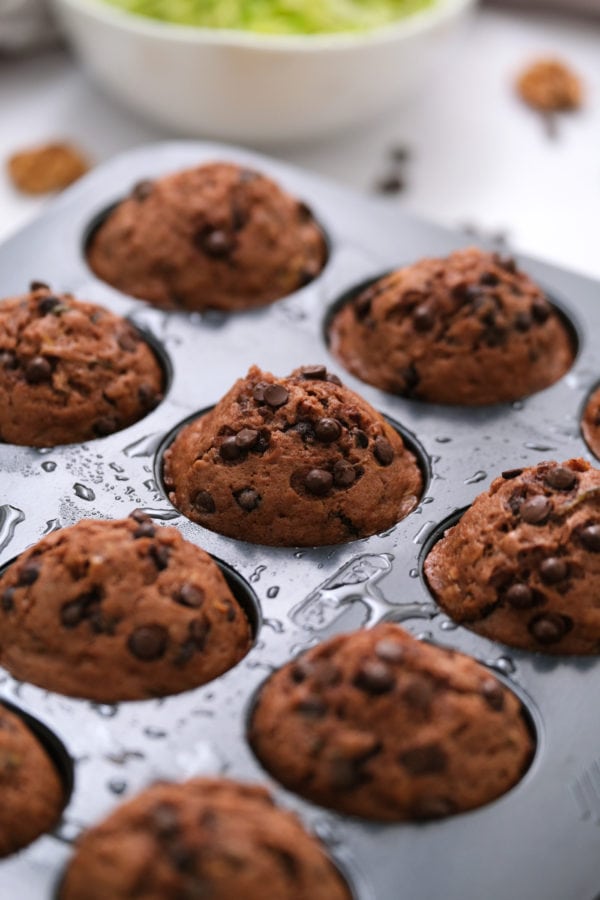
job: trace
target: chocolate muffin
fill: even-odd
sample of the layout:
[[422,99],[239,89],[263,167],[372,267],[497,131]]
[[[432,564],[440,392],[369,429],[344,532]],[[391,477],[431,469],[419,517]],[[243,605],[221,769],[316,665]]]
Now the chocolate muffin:
[[472,248],[453,253],[447,259],[424,259],[378,280],[341,308],[332,321],[329,335],[332,350],[347,369],[367,383],[390,392],[425,401],[443,404],[480,405],[512,401],[550,386],[566,373],[574,360],[574,345],[567,328],[540,288],[508,258]]
[[253,366],[210,412],[183,428],[165,454],[164,477],[171,501],[187,517],[212,530],[236,538],[257,543],[284,546],[315,546],[349,541],[388,529],[415,508],[422,489],[422,477],[414,455],[406,449],[399,434],[360,397],[344,387],[335,375],[328,374],[324,366],[309,366],[298,369],[286,378],[277,378]]
[[597,387],[590,396],[586,405],[581,425],[584,438],[589,448],[596,457],[600,458],[600,387]]
[[16,678],[59,693],[107,703],[174,694],[208,682],[234,666],[249,650],[251,635],[249,623],[216,564],[204,551],[184,540],[176,529],[156,526],[147,516],[137,510],[127,519],[116,521],[83,520],[74,526],[50,534],[20,556],[0,577],[0,663]]
[[290,196],[271,180],[261,174],[233,164],[216,162],[136,185],[129,197],[117,206],[95,232],[88,247],[88,263],[99,277],[125,293],[167,309],[236,311],[262,306],[281,298],[304,286],[319,274],[325,264],[327,252],[325,239],[306,205]]
[[8,443],[40,447],[84,441],[110,434],[136,422],[154,408],[162,398],[164,376],[155,354],[129,322],[101,307],[79,301],[69,294],[56,294],[46,285],[34,281],[29,294],[0,302],[0,439]]
[[464,655],[417,641],[396,625],[387,624],[333,638],[311,649],[275,673],[265,684],[256,703],[250,726],[250,742],[263,766],[284,786],[314,802],[340,812],[373,820],[394,821],[440,818],[482,806],[508,791],[521,777],[529,763],[533,747],[520,702],[488,670]]
[[455,621],[488,638],[522,649],[559,654],[594,654],[600,652],[600,540],[600,472],[580,458],[561,463],[544,462],[534,467],[509,471],[493,482],[488,492],[481,494],[461,518],[432,549],[425,562],[425,573],[435,599]]
[[63,786],[56,768],[34,735],[19,717],[0,704],[0,789],[2,800],[0,807],[0,857],[5,857],[19,850],[53,828],[60,818],[65,799]]
[[305,831],[296,816],[275,806],[269,794],[262,788],[224,780],[197,778],[181,784],[158,783],[119,807],[103,822],[84,834],[80,840],[61,887],[59,900],[175,900],[191,898],[262,900],[267,897],[279,900],[350,900],[350,894],[319,842]]

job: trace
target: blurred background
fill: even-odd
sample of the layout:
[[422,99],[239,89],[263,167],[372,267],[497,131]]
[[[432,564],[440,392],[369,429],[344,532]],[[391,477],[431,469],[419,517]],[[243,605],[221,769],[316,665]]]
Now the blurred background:
[[[34,193],[21,176],[30,174],[27,157],[20,169],[8,165],[17,153],[56,144],[65,145],[91,167],[131,146],[173,137],[223,138],[257,148],[381,197],[382,202],[600,278],[597,214],[600,197],[600,0],[518,0],[478,4],[469,0],[432,0],[429,8],[376,33],[346,35],[268,35],[221,32],[170,25],[119,10],[104,0],[55,0],[52,10],[41,0],[0,0],[0,239],[31,219],[51,197],[45,186],[45,170]],[[566,84],[556,84],[556,72],[547,70],[548,61],[561,63]],[[540,60],[546,65],[519,83],[524,73]]]

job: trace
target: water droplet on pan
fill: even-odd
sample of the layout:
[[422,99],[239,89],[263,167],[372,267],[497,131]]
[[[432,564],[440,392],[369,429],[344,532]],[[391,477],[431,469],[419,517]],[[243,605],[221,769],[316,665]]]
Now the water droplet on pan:
[[46,472],[53,472],[57,467],[56,462],[49,460],[45,461],[41,464],[41,468]]
[[558,448],[548,444],[531,442],[524,443],[525,448],[535,451],[543,452],[554,451]]
[[267,592],[266,596],[270,599],[274,599],[278,595],[280,590],[279,586],[271,586],[267,591]]
[[118,712],[118,706],[114,704],[102,704],[92,703],[91,707],[97,714],[103,718],[112,718],[116,716]]
[[470,478],[465,479],[464,484],[475,484],[485,480],[487,478],[487,474],[484,470],[479,470],[473,474]]
[[126,792],[127,786],[127,782],[122,780],[116,779],[112,779],[108,782],[107,786],[110,792],[119,796]]
[[4,550],[12,540],[16,526],[25,520],[25,515],[23,511],[13,506],[7,504],[0,507],[0,552]]
[[83,484],[79,483],[75,483],[73,486],[74,493],[81,499],[87,501],[91,501],[95,500],[96,496],[94,491],[89,487]]
[[147,457],[153,456],[161,443],[163,435],[159,433],[155,433],[143,437],[134,442],[123,449],[124,455],[130,458]]
[[433,521],[426,521],[421,527],[413,539],[414,544],[423,544],[435,526],[436,523]]
[[266,569],[266,565],[259,565],[249,577],[249,581],[254,584],[259,582],[261,575]]

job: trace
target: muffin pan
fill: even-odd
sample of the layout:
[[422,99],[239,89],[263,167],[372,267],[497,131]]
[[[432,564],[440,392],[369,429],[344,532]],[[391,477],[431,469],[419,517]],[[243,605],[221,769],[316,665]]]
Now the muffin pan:
[[[580,455],[593,460],[580,434],[579,411],[600,374],[593,337],[600,334],[599,284],[537,261],[519,258],[519,265],[546,288],[578,333],[579,353],[570,372],[550,389],[510,405],[469,409],[435,406],[388,395],[353,378],[330,356],[323,331],[331,306],[353,288],[409,260],[446,254],[469,243],[464,237],[410,218],[381,200],[366,198],[256,154],[212,144],[170,143],[135,150],[101,167],[63,195],[41,218],[0,247],[0,296],[19,295],[34,278],[125,315],[156,343],[172,376],[163,402],[142,420],[121,432],[80,445],[37,450],[0,444],[0,563],[6,563],[49,531],[88,517],[121,518],[139,506],[160,522],[168,522],[227,565],[256,593],[261,608],[255,645],[239,665],[215,681],[196,690],[163,700],[100,705],[52,694],[0,674],[0,697],[48,725],[75,761],[74,789],[60,826],[18,855],[0,862],[0,895],[28,900],[51,899],[77,834],[154,779],[218,774],[266,784],[325,841],[358,900],[518,898],[528,900],[593,900],[600,887],[598,840],[600,821],[600,723],[595,696],[600,690],[600,660],[546,656],[511,650],[456,626],[435,606],[421,574],[424,550],[449,516],[466,507],[501,470]],[[383,620],[399,622],[413,634],[462,651],[488,664],[523,700],[538,738],[535,759],[524,777],[506,796],[476,811],[427,824],[375,825],[331,813],[286,792],[260,768],[246,740],[247,716],[255,693],[271,670],[328,636]],[[322,363],[410,435],[427,456],[428,486],[417,509],[386,533],[335,547],[299,550],[256,546],[215,534],[183,518],[166,499],[159,474],[166,440],[189,417],[212,406],[253,362],[280,376],[303,364]],[[139,181],[219,158],[263,170],[310,206],[330,239],[330,257],[322,274],[305,288],[267,308],[237,315],[165,313],[125,296],[94,278],[85,261],[85,240],[93,221]]]

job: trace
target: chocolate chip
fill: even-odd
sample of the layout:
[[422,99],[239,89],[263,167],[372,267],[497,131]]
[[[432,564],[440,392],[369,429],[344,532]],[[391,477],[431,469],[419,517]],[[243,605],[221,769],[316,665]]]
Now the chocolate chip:
[[356,473],[354,467],[348,462],[344,460],[339,460],[334,464],[333,471],[333,478],[334,484],[338,487],[348,487],[354,483],[356,479]]
[[149,552],[158,570],[163,571],[168,567],[171,553],[171,549],[169,546],[161,544],[155,544],[150,547]]
[[504,328],[496,326],[489,326],[484,330],[483,338],[487,346],[492,347],[498,347],[505,343],[507,336],[507,330]]
[[562,559],[555,557],[551,557],[542,561],[540,565],[540,575],[545,584],[554,584],[558,583],[566,578],[568,574],[568,564]]
[[3,591],[1,601],[2,608],[4,612],[11,612],[14,606],[15,587],[9,587]]
[[36,280],[32,280],[30,283],[30,291],[33,292],[43,290],[50,291],[50,286],[46,283],[42,281]]
[[506,480],[510,480],[515,478],[522,474],[523,470],[522,468],[514,468],[516,469],[506,470],[502,472],[502,478]]
[[483,683],[481,687],[481,693],[484,699],[490,707],[495,711],[501,711],[504,706],[504,691],[499,683],[494,678],[490,678]]
[[327,373],[326,367],[322,365],[315,365],[313,366],[305,366],[301,368],[301,373],[304,378],[310,380],[325,380]]
[[253,388],[253,396],[254,400],[258,403],[263,403],[265,398],[264,397],[265,391],[268,386],[267,382],[260,382]]
[[130,330],[119,333],[117,340],[119,348],[125,352],[131,352],[135,351],[141,339]]
[[149,538],[153,538],[157,532],[153,522],[149,519],[143,519],[140,523],[137,529],[133,533],[133,539]]
[[307,678],[311,677],[315,670],[315,666],[314,663],[304,658],[301,658],[295,662],[291,670],[291,676],[293,681],[298,684],[304,682]]
[[531,620],[528,627],[530,632],[537,641],[542,644],[551,644],[560,641],[564,636],[572,627],[572,622],[568,617],[553,613],[547,613],[538,616]]
[[[194,873],[196,866],[196,853],[192,848],[187,846],[180,841],[171,841],[167,848],[167,855],[174,868],[180,873],[188,876]],[[189,898],[193,896],[191,890],[185,892]],[[200,890],[204,893],[205,885],[201,884]],[[193,882],[189,887],[194,888]],[[198,895],[194,889],[197,897]]]
[[196,236],[194,242],[205,254],[213,258],[222,259],[230,255],[234,248],[234,239],[223,230],[210,228],[201,230]]
[[384,662],[397,663],[403,660],[405,654],[402,645],[392,639],[385,638],[379,641],[375,646],[374,651],[376,656]]
[[306,476],[304,483],[306,490],[313,495],[320,496],[327,494],[333,484],[333,477],[331,473],[322,469],[312,469]]
[[235,437],[235,443],[240,450],[244,451],[248,451],[254,447],[258,441],[260,436],[258,431],[253,429],[243,428]]
[[600,524],[591,524],[582,529],[579,535],[581,541],[586,550],[593,552],[600,552]]
[[60,613],[61,624],[66,628],[74,628],[84,620],[86,613],[86,602],[79,598],[67,603],[62,606]]
[[514,322],[514,326],[516,330],[523,333],[529,331],[532,325],[532,320],[530,315],[526,312],[520,311],[515,317]]
[[282,385],[274,384],[269,384],[264,390],[264,400],[270,407],[277,408],[283,406],[289,400],[289,393]]
[[330,770],[329,779],[330,787],[334,790],[348,790],[356,787],[362,783],[364,779],[360,771],[359,764],[355,761],[344,759],[337,759],[332,761]]
[[415,709],[426,712],[429,710],[435,692],[432,684],[423,677],[416,676],[404,689],[402,695],[407,704]]
[[342,428],[337,420],[325,417],[317,421],[314,426],[314,431],[318,440],[324,443],[331,443],[337,440],[340,436],[342,432]]
[[223,440],[219,451],[221,458],[227,461],[234,461],[239,459],[243,455],[243,451],[240,447],[237,442],[236,436],[229,436]]
[[216,510],[216,506],[212,496],[207,490],[199,490],[195,495],[192,501],[192,505],[201,513],[214,513]]
[[416,369],[415,365],[412,363],[400,373],[404,383],[404,392],[407,396],[411,396],[420,383],[420,376]]
[[506,271],[512,274],[517,273],[517,265],[515,259],[509,256],[503,256],[497,253],[495,259],[497,265],[504,269]]
[[129,515],[129,518],[131,518],[135,521],[140,523],[145,522],[150,522],[152,521],[149,515],[141,509],[137,508],[132,511]]
[[353,683],[357,687],[371,694],[377,695],[389,692],[393,687],[395,683],[394,673],[382,662],[372,661],[367,661],[362,665],[354,679]]
[[203,589],[187,582],[179,590],[174,596],[174,600],[181,605],[192,608],[199,608],[203,603],[205,598],[205,594]]
[[403,752],[399,757],[399,762],[408,770],[410,774],[417,776],[442,772],[446,769],[447,763],[447,757],[445,753],[438,744],[433,743],[419,747],[415,747]]
[[525,501],[520,508],[520,514],[525,523],[537,525],[542,524],[548,517],[551,511],[552,505],[549,499],[541,495],[537,495]]
[[354,313],[357,320],[362,321],[367,318],[371,310],[372,302],[372,296],[368,293],[360,295],[355,299],[353,306]]
[[98,437],[103,437],[112,434],[117,430],[118,424],[116,418],[112,416],[104,416],[94,422],[93,427],[93,432]]
[[262,499],[260,494],[252,488],[249,487],[233,494],[237,503],[244,511],[251,512],[258,508]]
[[6,369],[14,369],[18,368],[18,361],[16,355],[12,352],[7,350],[0,352],[0,366]]
[[378,437],[375,441],[374,454],[375,457],[382,466],[389,466],[393,461],[395,456],[395,452],[392,446],[388,440],[382,437]]
[[551,487],[557,490],[566,491],[571,489],[576,485],[578,480],[576,474],[569,468],[562,466],[557,466],[547,472],[545,479],[546,483]]
[[490,271],[485,271],[481,276],[479,280],[480,284],[484,286],[494,287],[498,285],[500,282],[498,275]]
[[369,438],[366,432],[360,429],[356,428],[351,430],[350,434],[354,439],[356,447],[362,449],[366,449],[369,444]]
[[25,563],[21,568],[18,577],[18,584],[21,586],[28,586],[33,584],[38,579],[40,572],[41,564],[33,558]]
[[532,591],[526,584],[514,584],[506,591],[506,599],[509,604],[515,608],[520,609],[524,609],[532,607],[536,602]]
[[336,375],[332,373],[328,373],[326,377],[326,381],[340,387],[342,386],[342,382],[340,378]]
[[49,380],[52,373],[52,368],[48,360],[41,356],[36,356],[29,361],[25,367],[24,373],[26,381],[30,384],[37,384]]
[[432,329],[436,321],[432,308],[427,304],[420,304],[413,312],[413,323],[416,330],[420,332],[426,332]]
[[176,808],[171,804],[163,802],[156,805],[150,812],[150,823],[154,830],[158,833],[160,837],[171,837],[179,830],[179,823]]
[[63,305],[61,299],[52,295],[48,295],[41,298],[38,303],[38,310],[42,315],[46,315],[50,313],[54,310]]
[[203,650],[205,645],[206,640],[211,628],[210,622],[202,619],[194,619],[189,623],[188,630],[189,635],[195,646],[199,650]]
[[538,324],[542,324],[546,322],[550,315],[550,308],[546,300],[542,298],[535,298],[532,303],[531,312],[534,319]]
[[430,820],[442,818],[451,814],[454,810],[454,804],[447,798],[436,796],[425,796],[417,799],[413,807],[413,817],[418,820]]
[[145,179],[138,182],[133,188],[131,194],[133,199],[139,202],[145,201],[150,195],[154,189],[154,185],[152,181],[147,179]]
[[324,701],[315,696],[309,696],[299,701],[295,709],[304,716],[308,718],[315,719],[323,718],[327,711],[327,707]]
[[138,627],[132,632],[128,639],[127,644],[129,651],[137,658],[143,661],[152,661],[161,658],[165,653],[168,641],[168,633],[164,627],[152,624]]

